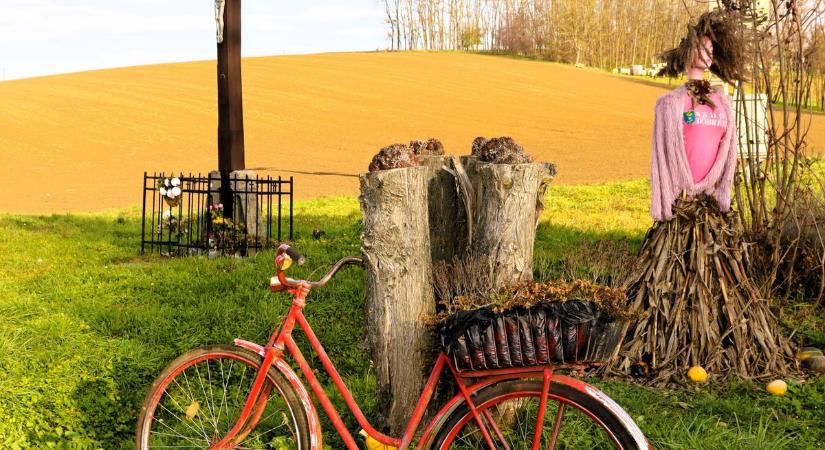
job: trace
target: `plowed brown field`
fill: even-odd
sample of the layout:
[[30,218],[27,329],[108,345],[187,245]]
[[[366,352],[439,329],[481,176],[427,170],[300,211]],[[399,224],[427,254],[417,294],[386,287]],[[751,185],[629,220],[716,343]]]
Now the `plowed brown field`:
[[[666,89],[633,82],[628,79],[563,65],[475,55],[443,53],[345,53],[244,59],[243,63],[247,167],[268,169],[272,175],[295,175],[297,197],[357,194],[359,172],[365,170],[372,155],[385,144],[435,136],[442,140],[449,153],[467,153],[473,137],[511,135],[537,159],[558,163],[557,183],[586,183],[646,177],[649,169],[649,147],[654,101]],[[0,211],[27,212],[92,211],[140,203],[143,170],[205,172],[217,166],[215,63],[209,61],[115,69],[3,82],[0,89]],[[815,116],[812,146],[825,148],[825,121]]]

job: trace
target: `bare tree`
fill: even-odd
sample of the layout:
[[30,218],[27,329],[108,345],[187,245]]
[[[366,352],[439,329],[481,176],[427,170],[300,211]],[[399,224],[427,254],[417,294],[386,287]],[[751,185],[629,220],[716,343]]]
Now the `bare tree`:
[[[763,97],[767,125],[763,128],[755,120],[744,120],[745,148],[740,150],[745,154],[744,176],[737,184],[736,201],[744,228],[756,243],[754,257],[765,293],[772,293],[776,289],[789,292],[788,283],[793,282],[795,264],[805,243],[806,235],[814,234],[822,251],[818,256],[825,259],[825,245],[820,228],[824,225],[825,217],[811,216],[822,210],[825,199],[825,184],[821,179],[817,190],[810,190],[809,179],[819,179],[818,171],[809,170],[805,153],[811,117],[804,108],[810,104],[812,88],[818,69],[818,27],[824,12],[822,0],[746,0],[735,2],[727,0],[728,6],[742,8],[752,36],[750,51],[752,71],[749,90]],[[758,112],[759,97],[751,101],[745,86],[739,85],[736,95],[742,106],[740,113],[752,118]],[[825,284],[821,284],[819,295],[821,299]],[[825,277],[820,277],[820,283],[825,283]]]
[[[385,23],[389,24],[390,30],[388,36],[390,43],[390,50],[400,50],[399,46],[396,46],[397,38],[400,34],[399,29],[399,24],[397,18],[398,5],[399,1],[397,0],[389,1],[391,0],[384,0],[386,18]],[[395,10],[396,16],[392,15]]]
[[688,19],[708,7],[708,0],[499,0],[384,0],[385,10],[391,49],[464,50],[481,49],[496,52],[511,52],[558,61],[581,63],[606,69],[632,64],[650,64],[657,52],[673,46],[684,32],[684,25]]

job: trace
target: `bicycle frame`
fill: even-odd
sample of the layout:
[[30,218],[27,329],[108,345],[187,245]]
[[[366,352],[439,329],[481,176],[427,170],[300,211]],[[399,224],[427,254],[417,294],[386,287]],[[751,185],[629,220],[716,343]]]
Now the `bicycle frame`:
[[[472,398],[479,390],[502,380],[518,378],[537,378],[543,380],[542,405],[553,395],[548,393],[550,382],[563,383],[592,395],[590,386],[576,379],[554,374],[551,367],[514,368],[462,373],[457,370],[450,359],[442,352],[439,356],[402,436],[398,438],[388,436],[378,431],[369,423],[339,374],[302,312],[309,288],[290,290],[295,296],[289,311],[280,328],[274,332],[266,346],[239,339],[235,339],[235,345],[258,353],[263,359],[238,421],[225,437],[210,448],[215,449],[232,448],[238,446],[242,440],[256,425],[265,406],[269,392],[264,386],[267,372],[274,367],[285,375],[297,392],[309,417],[311,450],[322,450],[322,437],[320,423],[314,404],[301,380],[284,360],[284,351],[288,351],[297,363],[302,373],[349,450],[359,450],[358,446],[292,336],[296,325],[301,328],[341,396],[361,427],[373,438],[383,444],[404,449],[409,448],[433,396],[440,377],[445,369],[450,371],[460,392],[442,407],[430,421],[416,448],[422,448],[439,423],[465,401],[489,446],[494,449],[489,428],[497,435],[501,433],[488,413],[479,415]],[[541,432],[542,421],[537,421],[536,434]],[[482,417],[486,418],[492,427],[487,426]],[[470,383],[473,378],[480,378],[476,383]],[[538,448],[539,441],[535,440],[534,449]],[[622,414],[626,415],[622,409],[615,405]]]
[[[279,328],[275,330],[265,346],[240,339],[234,341],[235,345],[253,351],[263,358],[238,420],[225,437],[209,448],[214,449],[236,448],[255,427],[266,406],[271,387],[265,384],[268,371],[274,367],[286,377],[300,399],[308,416],[311,450],[322,450],[322,432],[316,408],[304,384],[284,359],[284,352],[288,351],[299,367],[315,395],[349,450],[359,450],[358,446],[292,336],[296,325],[301,328],[347,406],[361,427],[372,438],[383,444],[405,450],[411,445],[433,396],[439,380],[445,369],[451,373],[459,392],[439,410],[427,425],[415,448],[420,449],[429,442],[431,436],[449,415],[465,403],[490,449],[497,449],[492,440],[491,430],[503,443],[502,434],[487,410],[479,415],[472,397],[482,389],[504,380],[537,378],[543,381],[540,402],[542,408],[549,398],[562,400],[549,392],[551,383],[563,384],[599,401],[614,413],[619,420],[633,433],[638,443],[646,443],[646,439],[633,421],[621,407],[599,391],[580,380],[554,374],[554,369],[563,368],[581,370],[584,366],[568,365],[516,368],[462,372],[458,371],[449,357],[440,353],[402,436],[398,438],[388,436],[378,431],[369,423],[339,374],[302,312],[306,304],[306,298],[312,286],[323,286],[342,265],[346,258],[338,263],[321,281],[312,283],[287,279],[279,265],[277,290],[286,290],[294,296],[289,311]],[[536,423],[533,450],[538,450],[543,425],[544,407]],[[615,442],[619,443],[598,418],[584,411],[604,428]],[[550,442],[555,442],[558,427],[556,423]],[[564,408],[563,403],[556,418],[558,424]]]
[[302,383],[287,364],[281,364],[285,349],[293,357],[317,398],[330,418],[336,430],[342,438],[349,450],[359,450],[358,446],[303,355],[291,335],[297,324],[307,336],[312,348],[317,354],[324,368],[359,424],[368,434],[383,444],[406,449],[410,444],[429,404],[445,365],[449,365],[453,372],[452,364],[444,354],[440,355],[409,423],[401,439],[387,436],[375,429],[368,421],[352,396],[302,312],[308,289],[297,289],[290,292],[296,295],[280,329],[274,332],[268,344],[264,346],[239,339],[234,340],[237,346],[251,350],[263,356],[263,361],[253,382],[252,389],[236,424],[223,439],[211,448],[230,448],[238,443],[232,441],[239,436],[243,436],[255,426],[255,411],[263,411],[263,406],[256,403],[267,400],[265,396],[261,396],[266,373],[273,365],[287,377],[293,385],[300,384],[299,394],[310,417],[311,448],[320,450],[322,438],[319,424],[316,411]]

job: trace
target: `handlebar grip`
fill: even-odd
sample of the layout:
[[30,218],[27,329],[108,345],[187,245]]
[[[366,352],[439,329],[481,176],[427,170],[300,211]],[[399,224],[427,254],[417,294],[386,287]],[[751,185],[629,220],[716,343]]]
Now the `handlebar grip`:
[[292,247],[286,246],[285,253],[291,258],[295,264],[299,265],[303,265],[305,262],[305,257],[298,251]]

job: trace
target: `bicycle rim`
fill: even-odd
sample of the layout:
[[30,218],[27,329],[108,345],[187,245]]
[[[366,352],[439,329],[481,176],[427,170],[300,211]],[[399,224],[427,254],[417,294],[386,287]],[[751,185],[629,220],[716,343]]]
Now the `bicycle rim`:
[[[612,412],[596,399],[577,393],[564,385],[552,383],[550,389],[539,436],[539,448],[543,450],[558,449],[639,449],[631,433]],[[483,390],[474,398],[474,402],[494,447],[498,449],[525,450],[532,449],[536,431],[536,424],[541,398],[542,382],[538,380],[516,380],[499,383]],[[453,412],[436,435],[432,448],[453,450],[486,449],[490,448],[475,418],[465,406]]]
[[[220,346],[192,351],[177,359],[163,372],[148,393],[138,426],[137,445],[139,450],[172,448],[189,449],[207,449],[222,439],[235,424],[245,403],[260,364],[260,358],[250,352],[231,347]],[[240,433],[232,448],[253,450],[264,449],[288,449],[309,450],[309,437],[306,414],[288,382],[276,371],[270,369],[262,391],[267,401],[257,401],[250,420]]]

